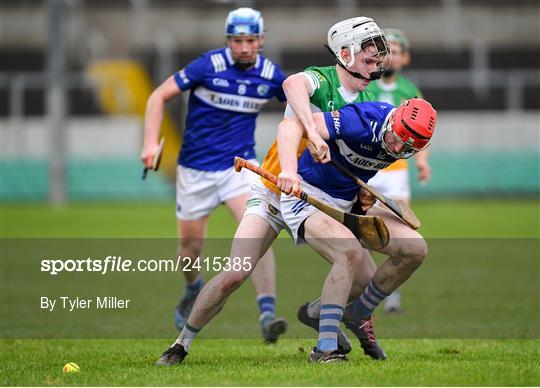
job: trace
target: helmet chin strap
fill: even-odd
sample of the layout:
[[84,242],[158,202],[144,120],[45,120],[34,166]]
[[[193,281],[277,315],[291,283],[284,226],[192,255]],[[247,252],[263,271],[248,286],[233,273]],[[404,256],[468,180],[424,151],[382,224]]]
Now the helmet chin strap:
[[370,77],[368,78],[364,77],[361,73],[357,72],[353,72],[348,69],[342,62],[338,60],[336,56],[329,46],[325,44],[324,46],[336,60],[338,65],[339,65],[349,74],[353,77],[355,78],[364,80],[369,81],[373,81],[381,78],[382,76],[385,72],[385,70],[380,70],[369,73]]
[[373,81],[381,78],[382,76],[385,72],[384,70],[381,70],[369,73],[370,77],[368,78],[365,77],[361,74],[357,72],[353,72],[346,68],[342,63],[338,61],[338,64],[353,77],[359,79],[361,79],[369,81]]
[[391,68],[387,68],[389,69],[385,70],[383,76],[386,77],[390,77],[394,75],[395,73],[395,69]]

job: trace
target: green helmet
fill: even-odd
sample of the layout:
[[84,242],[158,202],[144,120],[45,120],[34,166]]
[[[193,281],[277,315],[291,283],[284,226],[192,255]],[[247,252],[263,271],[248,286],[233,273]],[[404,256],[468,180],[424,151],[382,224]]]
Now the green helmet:
[[397,29],[393,28],[386,28],[385,30],[384,28],[384,33],[388,42],[395,42],[399,44],[403,52],[409,51],[410,47],[409,41],[408,40],[402,30]]

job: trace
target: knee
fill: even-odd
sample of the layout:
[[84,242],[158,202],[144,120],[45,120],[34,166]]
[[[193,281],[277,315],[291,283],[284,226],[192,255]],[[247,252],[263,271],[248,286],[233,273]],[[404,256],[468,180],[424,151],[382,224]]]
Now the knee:
[[348,271],[350,271],[351,275],[355,276],[359,271],[363,256],[362,247],[349,247],[344,249],[339,256],[338,261],[346,267]]
[[420,266],[426,258],[428,253],[428,249],[426,241],[420,237],[419,238],[409,239],[405,240],[404,244],[400,247],[400,255],[403,260],[410,266],[416,268]]
[[183,238],[180,240],[179,251],[179,255],[194,258],[201,255],[203,244],[203,238]]
[[240,287],[249,276],[250,274],[249,272],[237,271],[231,271],[229,272],[224,272],[225,275],[221,283],[221,290],[223,293],[228,295],[233,292]]

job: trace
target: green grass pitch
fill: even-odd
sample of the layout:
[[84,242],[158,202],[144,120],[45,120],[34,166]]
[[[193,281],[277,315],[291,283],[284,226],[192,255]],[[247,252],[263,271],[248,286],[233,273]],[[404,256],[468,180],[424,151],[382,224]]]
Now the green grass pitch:
[[[0,384],[5,385],[193,385],[290,386],[313,385],[347,386],[370,385],[467,385],[540,385],[539,294],[539,257],[527,257],[528,252],[538,252],[540,205],[536,200],[502,199],[498,200],[457,200],[419,201],[413,206],[423,224],[422,233],[430,239],[431,256],[403,289],[405,314],[390,318],[378,312],[375,329],[389,357],[386,362],[374,362],[362,355],[355,339],[349,363],[334,365],[314,365],[307,362],[307,354],[315,342],[315,333],[303,328],[294,318],[297,305],[317,294],[328,266],[321,260],[312,257],[306,248],[295,248],[291,251],[277,246],[278,288],[278,312],[287,318],[290,326],[286,339],[268,347],[258,338],[257,311],[251,285],[245,285],[232,297],[222,313],[205,328],[193,345],[189,356],[183,364],[172,368],[159,368],[154,365],[157,358],[176,336],[172,323],[172,309],[183,287],[181,278],[177,275],[162,278],[155,276],[141,277],[140,296],[144,302],[145,287],[153,287],[163,296],[160,302],[146,305],[153,313],[134,316],[142,328],[155,327],[165,334],[145,339],[106,339],[78,338],[64,325],[58,328],[60,333],[67,330],[72,338],[5,338],[8,330],[18,330],[28,322],[4,318],[8,307],[2,306],[2,334],[0,358]],[[80,203],[57,209],[38,204],[2,204],[2,238],[74,237],[175,238],[174,204]],[[209,235],[213,237],[230,237],[234,232],[234,223],[224,208],[220,208],[210,219]],[[72,360],[82,368],[79,374],[62,374],[62,366]],[[7,274],[2,266],[2,298],[12,296]],[[122,320],[112,320],[102,328],[115,333],[122,330]],[[460,257],[458,252],[473,250],[473,255]],[[20,316],[26,317],[27,312],[20,306]],[[306,273],[306,266],[310,266],[311,276]],[[33,279],[29,273],[29,289]]]

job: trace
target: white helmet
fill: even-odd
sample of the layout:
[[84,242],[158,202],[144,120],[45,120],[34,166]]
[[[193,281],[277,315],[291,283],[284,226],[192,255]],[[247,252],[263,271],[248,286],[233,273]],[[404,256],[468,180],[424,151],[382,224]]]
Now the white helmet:
[[[386,39],[383,30],[374,22],[372,18],[364,17],[355,17],[337,23],[329,29],[327,38],[330,51],[334,54],[339,63],[346,68],[351,67],[355,60],[354,55],[362,50],[363,43],[372,42],[377,49],[376,56],[381,57],[388,55],[389,51]],[[345,62],[341,56],[341,50],[346,47],[350,48],[352,58],[349,63]]]

